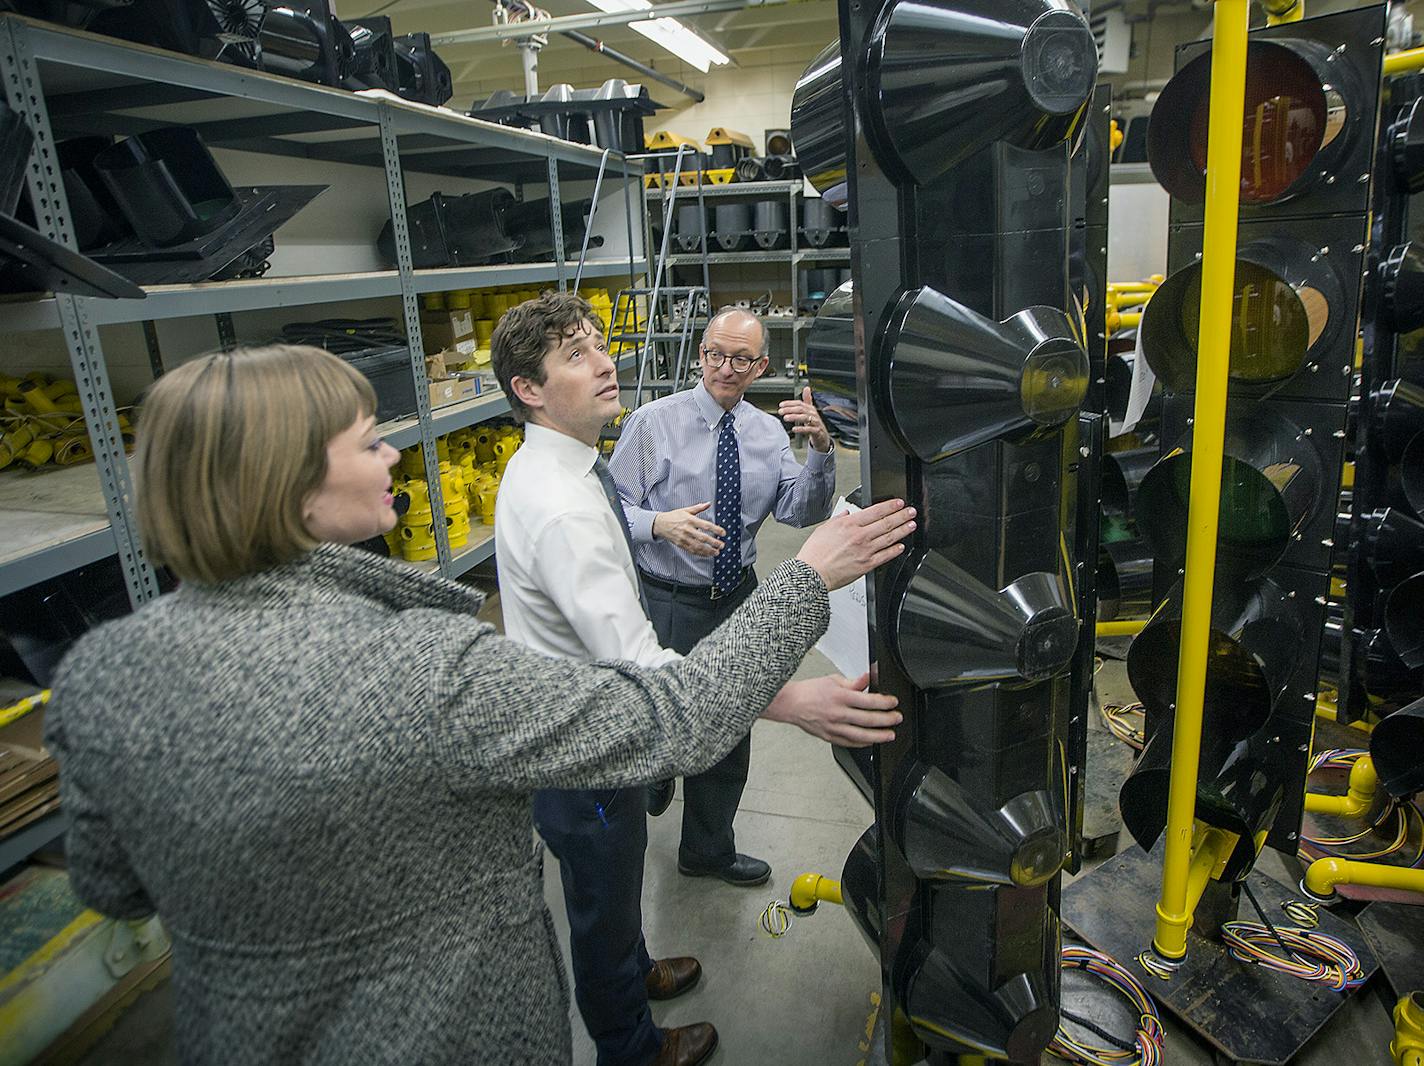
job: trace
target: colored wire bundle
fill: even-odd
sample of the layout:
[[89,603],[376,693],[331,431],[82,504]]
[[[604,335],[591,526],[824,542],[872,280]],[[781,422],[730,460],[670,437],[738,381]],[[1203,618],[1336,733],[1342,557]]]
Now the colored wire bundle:
[[[1364,984],[1365,975],[1357,957],[1351,948],[1337,937],[1314,930],[1274,926],[1248,883],[1243,881],[1242,888],[1261,922],[1237,921],[1222,925],[1222,940],[1233,958],[1305,980],[1324,984],[1336,991],[1347,991]],[[1280,948],[1281,955],[1273,954],[1268,948],[1272,944]]]
[[779,900],[773,899],[763,910],[759,918],[759,926],[764,933],[773,938],[780,938],[789,932],[794,920],[794,915],[787,905]]
[[[1409,865],[1417,868],[1424,859],[1424,816],[1412,802],[1403,802],[1390,798],[1375,820],[1356,833],[1338,837],[1310,837],[1302,835],[1301,840],[1330,854],[1336,854],[1356,860],[1376,859],[1395,854],[1408,846],[1411,815],[1418,821],[1420,842],[1418,850]],[[1364,749],[1327,749],[1318,753],[1312,758],[1307,775],[1322,769],[1337,769],[1349,771],[1357,760],[1369,753]],[[1391,819],[1395,819],[1395,832],[1392,840],[1382,848],[1366,852],[1344,852],[1337,849],[1360,842],[1380,830]]]
[[1139,1017],[1132,1043],[1116,1038],[1085,1019],[1063,1012],[1064,1017],[1112,1043],[1113,1047],[1095,1046],[1072,1036],[1062,1024],[1047,1050],[1066,1061],[1094,1066],[1160,1066],[1164,1061],[1165,1035],[1155,1002],[1133,975],[1108,955],[1084,947],[1068,946],[1063,948],[1061,965],[1065,969],[1082,969],[1100,978],[1126,998]]
[[1145,951],[1138,954],[1136,961],[1144,970],[1160,980],[1170,980],[1174,972],[1173,967],[1164,962],[1152,951]]
[[1286,916],[1302,928],[1313,929],[1319,924],[1319,903],[1292,899],[1281,902],[1281,909]]
[[1116,738],[1138,751],[1142,750],[1145,742],[1144,721],[1144,707],[1140,702],[1121,705],[1103,704],[1100,709],[1105,726]]
[[[1268,928],[1262,923],[1242,921],[1223,924],[1221,937],[1233,958],[1305,980],[1324,984],[1336,991],[1352,990],[1364,984],[1365,976],[1357,956],[1350,947],[1336,937],[1318,931],[1285,927]],[[1281,946],[1289,957],[1282,957],[1268,949],[1273,946]]]

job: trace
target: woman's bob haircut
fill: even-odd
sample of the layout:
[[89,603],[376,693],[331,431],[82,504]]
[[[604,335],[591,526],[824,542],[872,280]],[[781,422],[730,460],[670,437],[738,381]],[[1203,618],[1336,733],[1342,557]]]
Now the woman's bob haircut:
[[288,562],[317,545],[303,521],[303,504],[326,478],[328,442],[376,409],[372,385],[348,364],[325,350],[309,346],[273,345],[204,355],[160,377],[147,393],[140,410],[136,464],[137,513],[144,546],[154,564],[166,566],[181,580],[208,584],[229,580]]

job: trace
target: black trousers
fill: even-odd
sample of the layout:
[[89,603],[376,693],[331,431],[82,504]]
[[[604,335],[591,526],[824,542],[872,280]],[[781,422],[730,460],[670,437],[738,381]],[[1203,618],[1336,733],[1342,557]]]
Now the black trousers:
[[662,1031],[653,1023],[644,980],[652,965],[642,934],[641,896],[647,835],[646,789],[642,786],[612,790],[539,790],[532,801],[535,826],[552,853],[558,858],[570,931],[575,998],[583,1021],[596,1045],[598,1066],[645,1066],[655,1058],[663,1043]]
[[[723,759],[704,772],[684,779],[684,810],[679,860],[687,865],[709,867],[732,862],[736,854],[733,822],[747,779],[751,745],[749,734]],[[728,596],[710,599],[705,590],[671,589],[644,583],[650,619],[662,646],[685,654],[724,621],[753,593],[758,583],[755,574],[750,572],[740,587]]]

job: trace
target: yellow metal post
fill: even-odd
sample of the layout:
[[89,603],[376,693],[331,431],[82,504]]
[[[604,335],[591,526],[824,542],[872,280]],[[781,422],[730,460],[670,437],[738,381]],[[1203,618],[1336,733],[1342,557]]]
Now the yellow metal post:
[[1424,68],[1424,48],[1413,48],[1389,54],[1384,57],[1383,66],[1383,72],[1385,76],[1390,76],[1408,73]]
[[1203,253],[1186,564],[1164,860],[1153,947],[1163,959],[1178,960],[1186,955],[1186,934],[1191,922],[1188,895],[1215,562],[1225,425],[1242,146],[1248,19],[1248,0],[1216,0],[1212,50]]

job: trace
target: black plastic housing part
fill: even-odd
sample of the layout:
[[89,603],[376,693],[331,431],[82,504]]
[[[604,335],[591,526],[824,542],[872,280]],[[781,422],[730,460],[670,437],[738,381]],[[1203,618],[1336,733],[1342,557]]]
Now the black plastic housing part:
[[1095,601],[1096,493],[1087,466],[1100,444],[1100,419],[1081,410],[1091,382],[1079,301],[1070,287],[1070,164],[1094,91],[1097,49],[1077,7],[1059,0],[840,0],[841,41],[819,54],[797,84],[791,121],[797,157],[827,207],[846,206],[853,281],[825,298],[807,347],[813,390],[859,430],[864,502],[899,496],[917,506],[920,524],[904,556],[869,576],[866,592],[878,689],[896,694],[906,718],[893,743],[835,757],[874,804],[877,821],[847,862],[842,883],[848,909],[881,960],[886,1062],[951,1061],[955,1055],[1034,1061],[1056,1030],[1059,998],[1058,871],[1070,864],[1080,793],[1071,785],[1085,719]]

